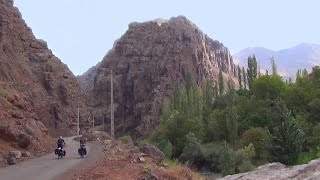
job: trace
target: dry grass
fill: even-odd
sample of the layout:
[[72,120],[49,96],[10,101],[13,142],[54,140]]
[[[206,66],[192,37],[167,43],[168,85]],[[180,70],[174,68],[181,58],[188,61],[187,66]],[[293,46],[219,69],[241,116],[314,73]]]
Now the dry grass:
[[170,180],[199,180],[203,179],[196,173],[191,169],[187,167],[179,166],[173,166],[168,169],[164,171],[159,173],[159,177]]

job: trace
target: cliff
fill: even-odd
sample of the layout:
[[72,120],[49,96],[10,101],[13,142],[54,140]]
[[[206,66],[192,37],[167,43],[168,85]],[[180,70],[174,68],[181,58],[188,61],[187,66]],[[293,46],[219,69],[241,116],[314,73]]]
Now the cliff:
[[90,113],[87,107],[86,96],[81,90],[76,78],[64,63],[62,63],[48,48],[46,42],[35,38],[31,30],[24,21],[18,9],[14,7],[12,0],[0,0],[0,108],[0,137],[0,141],[7,145],[2,146],[2,150],[9,148],[17,148],[19,147],[9,145],[19,141],[19,134],[26,134],[36,146],[49,141],[49,135],[76,135],[77,112],[77,108],[80,107],[81,113],[81,126],[84,131],[87,126]]
[[[222,43],[213,40],[199,30],[194,24],[184,17],[180,16],[168,20],[159,19],[152,21],[141,23],[131,23],[127,31],[120,39],[115,42],[113,47],[107,54],[99,64],[90,71],[79,77],[82,87],[88,87],[84,90],[88,92],[91,106],[94,108],[94,112],[97,122],[101,122],[104,118],[108,124],[110,120],[110,69],[113,73],[116,134],[132,133],[135,137],[140,137],[149,134],[152,130],[160,121],[160,112],[164,99],[170,95],[175,84],[186,82],[188,74],[192,75],[196,83],[201,86],[206,78],[217,81],[220,68],[225,76],[225,82],[229,77],[236,82],[235,71],[235,66],[228,50]],[[91,85],[83,79],[94,79]]]

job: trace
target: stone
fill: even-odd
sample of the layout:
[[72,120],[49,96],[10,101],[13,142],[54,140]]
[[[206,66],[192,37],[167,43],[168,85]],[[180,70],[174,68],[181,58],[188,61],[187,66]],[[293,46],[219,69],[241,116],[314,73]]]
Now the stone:
[[138,157],[140,163],[141,162],[142,163],[146,161],[145,158],[141,157]]
[[295,179],[299,180],[306,179],[319,179],[320,171],[320,159],[316,159],[311,161],[307,164],[298,165],[294,166],[287,166],[277,162],[273,163],[269,163],[258,167],[252,171],[250,172],[242,173],[223,177],[221,180],[245,180],[266,179],[275,179],[280,180]]
[[163,160],[165,156],[163,152],[158,149],[158,148],[153,145],[149,144],[145,144],[144,146],[143,144],[142,151],[142,152],[153,158],[161,160]]
[[10,126],[7,124],[2,124],[1,122],[0,127],[0,135],[2,139],[9,141],[16,141],[18,138],[16,134],[14,129]]
[[9,165],[13,165],[16,164],[16,158],[13,156],[8,156],[7,158],[7,162]]
[[22,156],[28,158],[32,158],[32,156],[30,152],[26,151],[25,150],[22,154]]
[[12,112],[11,113],[12,117],[15,118],[19,119],[23,119],[23,115],[22,112],[18,111],[14,111]]
[[18,143],[19,147],[23,148],[27,148],[31,143],[32,141],[30,140],[32,140],[31,136],[24,134],[20,134],[18,138]]
[[144,180],[157,180],[160,178],[154,174],[150,173],[144,173],[142,177],[139,179]]
[[15,150],[16,151],[11,151],[9,152],[9,156],[12,156],[16,158],[16,159],[20,159],[22,155],[21,151]]

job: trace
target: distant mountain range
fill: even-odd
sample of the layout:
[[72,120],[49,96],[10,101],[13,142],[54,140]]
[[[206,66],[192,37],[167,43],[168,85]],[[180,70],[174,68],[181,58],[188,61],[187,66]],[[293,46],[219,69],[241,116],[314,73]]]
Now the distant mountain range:
[[295,77],[297,70],[305,68],[310,71],[314,65],[315,66],[320,65],[320,45],[314,44],[303,43],[294,47],[277,51],[273,51],[262,47],[247,48],[233,55],[234,62],[246,67],[247,65],[247,60],[248,56],[255,54],[256,57],[261,69],[267,69],[271,74],[271,57],[274,57],[276,63],[278,67],[278,71],[281,76],[288,77]]

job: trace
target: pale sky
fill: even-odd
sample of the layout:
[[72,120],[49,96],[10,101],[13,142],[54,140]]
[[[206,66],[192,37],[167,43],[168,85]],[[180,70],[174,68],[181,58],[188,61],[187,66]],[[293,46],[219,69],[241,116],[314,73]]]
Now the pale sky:
[[128,28],[128,24],[135,21],[140,22],[161,18],[168,19],[173,16],[184,15],[201,29],[205,33],[214,39],[222,42],[233,54],[245,48],[258,46],[268,48],[272,50],[277,50],[291,47],[301,43],[313,43],[320,44],[320,0],[199,0],[195,1],[187,0],[163,0],[159,1],[143,0],[118,0],[114,1],[98,0],[15,0],[15,5],[19,8],[22,15],[29,27],[31,27],[36,37],[47,41],[49,47],[71,70],[76,75],[84,73],[87,69],[99,62],[112,46],[115,40],[121,37]]

